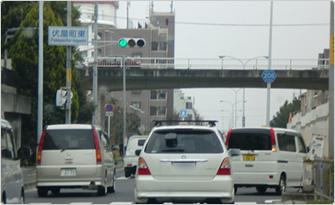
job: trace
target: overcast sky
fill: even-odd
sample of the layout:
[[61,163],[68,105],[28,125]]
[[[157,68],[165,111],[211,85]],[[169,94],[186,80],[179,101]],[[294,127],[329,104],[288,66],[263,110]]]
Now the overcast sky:
[[[173,1],[173,8],[175,12],[175,58],[216,58],[220,55],[228,55],[240,59],[249,59],[259,56],[269,56],[269,50],[270,1]],[[324,49],[329,47],[330,1],[274,1],[273,8],[272,53],[272,59],[318,59],[318,53],[322,53]],[[201,89],[181,89],[185,94],[195,98],[194,108],[206,119],[214,119],[219,121],[218,128],[228,129],[232,107],[229,103],[219,103],[223,100],[235,103],[235,92],[239,88]],[[254,89],[246,88],[245,92],[246,102],[245,106],[246,126],[254,126],[258,127],[266,124],[266,109],[267,93],[266,89]],[[278,112],[280,107],[284,104],[285,100],[292,101],[293,97],[301,94],[299,89],[271,89],[270,120]],[[152,1],[131,1],[129,16],[136,26],[139,21],[143,25],[149,14],[149,5]],[[119,1],[120,6],[117,13],[118,17],[118,27],[123,29],[126,25],[126,1]],[[170,12],[171,1],[154,1],[154,11]],[[238,111],[237,127],[242,125],[242,112]],[[242,101],[242,89],[237,92],[237,101]],[[237,103],[237,109],[242,111],[242,103]],[[302,24],[298,26],[289,26],[289,24]],[[200,23],[198,24],[188,24],[184,22]],[[233,23],[237,26],[229,26]]]

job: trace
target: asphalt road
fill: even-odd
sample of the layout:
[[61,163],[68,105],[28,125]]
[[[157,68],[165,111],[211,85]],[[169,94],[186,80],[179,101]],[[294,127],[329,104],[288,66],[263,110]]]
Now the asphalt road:
[[[97,196],[96,191],[92,190],[72,189],[61,189],[60,194],[58,195],[52,195],[51,193],[46,197],[40,199],[37,195],[37,190],[34,188],[26,190],[26,203],[30,203],[35,204],[39,203],[50,204],[92,204],[130,204],[134,203],[134,187],[135,181],[134,176],[129,178],[125,178],[122,168],[118,168],[116,178],[117,178],[116,185],[117,189],[115,193],[110,193],[105,196]],[[239,188],[236,194],[235,199],[235,204],[261,204],[270,203],[273,201],[280,201],[281,197],[276,195],[273,189],[268,189],[266,193],[262,194],[257,193],[256,188]],[[288,189],[287,191],[293,192],[297,192],[297,189]],[[34,177],[33,170],[30,177]]]

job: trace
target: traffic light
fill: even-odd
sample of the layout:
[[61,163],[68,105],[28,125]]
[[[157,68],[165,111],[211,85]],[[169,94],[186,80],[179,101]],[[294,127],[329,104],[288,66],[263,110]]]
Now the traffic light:
[[123,48],[127,47],[130,48],[140,48],[145,46],[145,40],[142,38],[121,38],[119,41],[119,46]]

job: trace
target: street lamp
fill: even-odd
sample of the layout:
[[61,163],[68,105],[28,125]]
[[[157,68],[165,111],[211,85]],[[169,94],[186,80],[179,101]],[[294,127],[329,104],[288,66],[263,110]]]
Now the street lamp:
[[[224,100],[220,100],[220,102],[224,102],[228,103],[232,105],[232,129],[234,126],[234,121],[235,123],[235,128],[236,126],[237,113],[236,104],[243,101],[238,101],[234,103],[232,103],[228,101]],[[234,105],[235,107],[235,116],[234,116],[233,112],[234,114]]]
[[[224,59],[222,58],[229,57],[239,61],[243,66],[243,70],[245,70],[245,67],[248,62],[255,59],[262,58],[268,59],[268,56],[258,56],[250,59],[245,62],[244,62],[241,60],[232,56],[219,56],[219,58]],[[245,88],[243,88],[243,112],[242,123],[242,127],[245,127],[245,101],[246,103],[245,98]]]

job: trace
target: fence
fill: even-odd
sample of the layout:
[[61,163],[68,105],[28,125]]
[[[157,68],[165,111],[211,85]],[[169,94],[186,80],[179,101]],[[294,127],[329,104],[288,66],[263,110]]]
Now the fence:
[[334,200],[334,161],[332,160],[320,159],[314,159],[313,168],[314,193],[314,199],[316,200],[320,198],[321,202],[325,199],[329,199],[332,203]]

